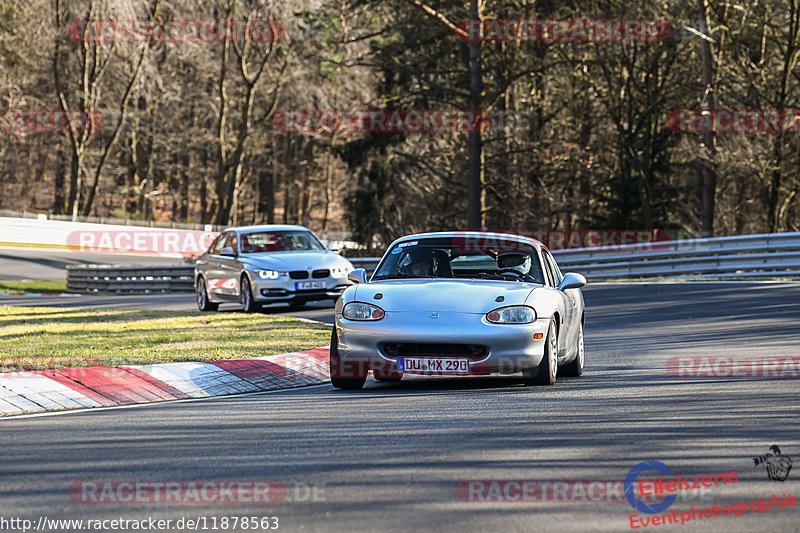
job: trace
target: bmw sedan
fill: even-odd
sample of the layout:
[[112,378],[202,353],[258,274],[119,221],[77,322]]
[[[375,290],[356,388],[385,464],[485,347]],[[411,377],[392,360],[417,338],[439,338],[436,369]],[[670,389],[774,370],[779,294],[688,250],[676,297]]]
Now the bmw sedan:
[[397,381],[405,374],[466,376],[521,373],[524,383],[531,385],[552,385],[558,376],[580,376],[584,368],[583,328],[585,317],[584,300],[580,289],[587,281],[577,273],[562,274],[549,250],[537,240],[515,235],[477,232],[419,233],[393,242],[368,280],[364,269],[355,269],[349,277],[356,284],[346,289],[336,304],[330,354],[330,373],[333,386],[342,389],[361,389],[370,370],[378,381]]
[[257,311],[265,304],[280,303],[301,306],[307,302],[338,298],[351,283],[347,276],[354,268],[348,260],[328,250],[312,232],[303,226],[285,225],[264,225],[229,228],[220,233],[206,252],[197,259],[195,270],[195,287],[198,307],[202,311],[216,310],[221,303],[239,303],[247,313]]

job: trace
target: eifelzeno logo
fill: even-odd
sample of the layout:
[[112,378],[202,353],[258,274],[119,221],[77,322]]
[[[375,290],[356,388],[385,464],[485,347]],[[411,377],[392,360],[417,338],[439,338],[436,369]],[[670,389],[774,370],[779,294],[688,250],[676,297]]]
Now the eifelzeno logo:
[[655,470],[662,474],[671,473],[672,471],[670,467],[658,461],[646,461],[638,464],[631,469],[625,479],[624,484],[624,492],[627,500],[632,507],[638,511],[651,514],[658,514],[669,508],[676,500],[678,494],[673,494],[665,497],[661,502],[653,503],[646,503],[637,497],[634,491],[639,473]]

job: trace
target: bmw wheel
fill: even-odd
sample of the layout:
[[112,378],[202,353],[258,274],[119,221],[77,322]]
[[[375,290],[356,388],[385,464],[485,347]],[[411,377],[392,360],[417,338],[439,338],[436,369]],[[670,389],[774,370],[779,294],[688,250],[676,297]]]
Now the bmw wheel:
[[247,275],[243,275],[241,281],[241,299],[243,311],[246,313],[250,313],[257,312],[261,307],[254,301],[252,293],[250,281]]
[[197,304],[200,311],[217,311],[219,304],[210,302],[208,295],[204,278],[201,276],[197,278],[196,285],[196,294]]

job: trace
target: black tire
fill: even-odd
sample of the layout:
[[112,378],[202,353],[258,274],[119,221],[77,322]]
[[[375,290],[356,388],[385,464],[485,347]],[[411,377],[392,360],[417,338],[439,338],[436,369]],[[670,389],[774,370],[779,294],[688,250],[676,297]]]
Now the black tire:
[[195,288],[197,304],[199,310],[204,312],[209,311],[214,311],[218,310],[219,304],[217,303],[210,302],[207,292],[204,278],[200,275],[197,279]]
[[366,365],[360,364],[348,366],[352,367],[356,366],[355,370],[348,370],[348,373],[356,373],[356,376],[346,376],[344,366],[338,352],[338,338],[336,334],[336,328],[334,324],[332,332],[329,363],[331,383],[336,389],[353,390],[360,390],[366,381],[367,371]]
[[523,382],[527,385],[545,386],[555,384],[557,371],[557,339],[555,319],[551,318],[546,338],[544,354],[540,363],[537,367],[530,369],[523,370]]
[[257,304],[253,298],[252,291],[249,279],[246,274],[241,277],[241,283],[240,288],[242,308],[244,313],[251,313],[259,311],[261,309],[259,304]]
[[585,359],[584,346],[583,331],[583,324],[580,322],[579,327],[578,338],[576,344],[577,353],[575,359],[560,369],[560,374],[569,377],[577,377],[583,374]]

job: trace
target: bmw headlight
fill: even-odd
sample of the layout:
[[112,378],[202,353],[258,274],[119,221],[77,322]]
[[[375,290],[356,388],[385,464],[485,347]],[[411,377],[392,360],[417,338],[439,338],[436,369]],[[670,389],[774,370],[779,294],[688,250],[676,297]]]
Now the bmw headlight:
[[264,279],[277,279],[281,276],[281,272],[270,270],[258,270],[256,272],[259,278]]
[[504,324],[521,324],[530,323],[536,320],[537,316],[533,308],[526,306],[510,306],[496,309],[487,313],[486,318],[489,322]]
[[351,320],[367,321],[378,320],[382,319],[385,315],[385,312],[380,308],[370,304],[358,302],[351,302],[344,306],[342,313],[344,318]]

